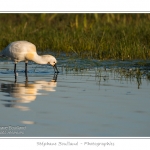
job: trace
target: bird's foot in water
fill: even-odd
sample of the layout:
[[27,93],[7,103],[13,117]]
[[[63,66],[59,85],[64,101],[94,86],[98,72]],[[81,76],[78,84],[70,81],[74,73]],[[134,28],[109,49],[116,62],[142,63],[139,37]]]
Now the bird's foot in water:
[[57,72],[57,74],[61,72],[57,71],[55,71],[56,74]]

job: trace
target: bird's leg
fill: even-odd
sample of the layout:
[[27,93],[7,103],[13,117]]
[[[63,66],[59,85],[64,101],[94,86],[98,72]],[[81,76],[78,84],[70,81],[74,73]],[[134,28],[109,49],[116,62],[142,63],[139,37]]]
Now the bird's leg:
[[16,76],[16,62],[14,65],[14,73]]
[[17,77],[16,68],[16,63],[14,63],[14,69],[15,79],[15,83],[17,81]]
[[[55,73],[59,73],[58,69],[57,68],[56,64],[53,66],[54,70]],[[56,71],[55,72],[55,70],[56,70]]]
[[25,63],[25,71],[26,81],[28,79],[27,72],[27,64],[29,63]]

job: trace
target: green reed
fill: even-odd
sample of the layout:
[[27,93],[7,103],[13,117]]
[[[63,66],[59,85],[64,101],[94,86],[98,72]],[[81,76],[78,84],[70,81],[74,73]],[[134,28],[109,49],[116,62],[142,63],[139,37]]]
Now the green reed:
[[74,54],[82,58],[108,59],[120,59],[124,60],[129,59],[129,60],[136,59],[150,59],[150,14],[68,14],[46,14],[0,14],[0,51],[11,42],[18,40],[25,40],[29,41],[33,43],[37,46],[37,51],[52,51],[58,54],[62,52],[66,53],[68,55]]

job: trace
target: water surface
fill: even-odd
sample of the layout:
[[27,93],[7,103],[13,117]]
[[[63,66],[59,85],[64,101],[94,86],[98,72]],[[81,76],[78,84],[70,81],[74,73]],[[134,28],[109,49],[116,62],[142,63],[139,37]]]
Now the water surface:
[[107,137],[143,137],[150,136],[150,91],[149,93],[150,83],[147,76],[149,72],[149,68],[145,67],[142,75],[138,73],[137,62],[116,62],[112,61],[102,62],[82,60],[74,60],[72,64],[70,59],[65,59],[59,58],[59,62],[58,67],[61,72],[57,75],[53,75],[53,68],[50,66],[44,66],[35,64],[30,62],[28,66],[28,81],[25,80],[24,71],[24,62],[17,63],[17,68],[18,75],[16,83],[13,72],[13,62],[6,60],[1,60],[0,63],[0,137],[10,137],[17,136],[24,137],[28,136],[37,137]]

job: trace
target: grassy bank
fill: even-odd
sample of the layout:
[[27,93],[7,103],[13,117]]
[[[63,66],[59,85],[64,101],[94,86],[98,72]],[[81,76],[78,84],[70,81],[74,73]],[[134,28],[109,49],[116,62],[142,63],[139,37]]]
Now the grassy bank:
[[150,14],[0,14],[0,51],[11,42],[18,40],[25,40],[29,41],[33,43],[37,46],[38,51],[43,51],[48,50],[53,51],[58,53],[64,52],[68,54],[68,55],[73,53],[78,55],[80,57],[85,58],[108,59],[150,59]]

